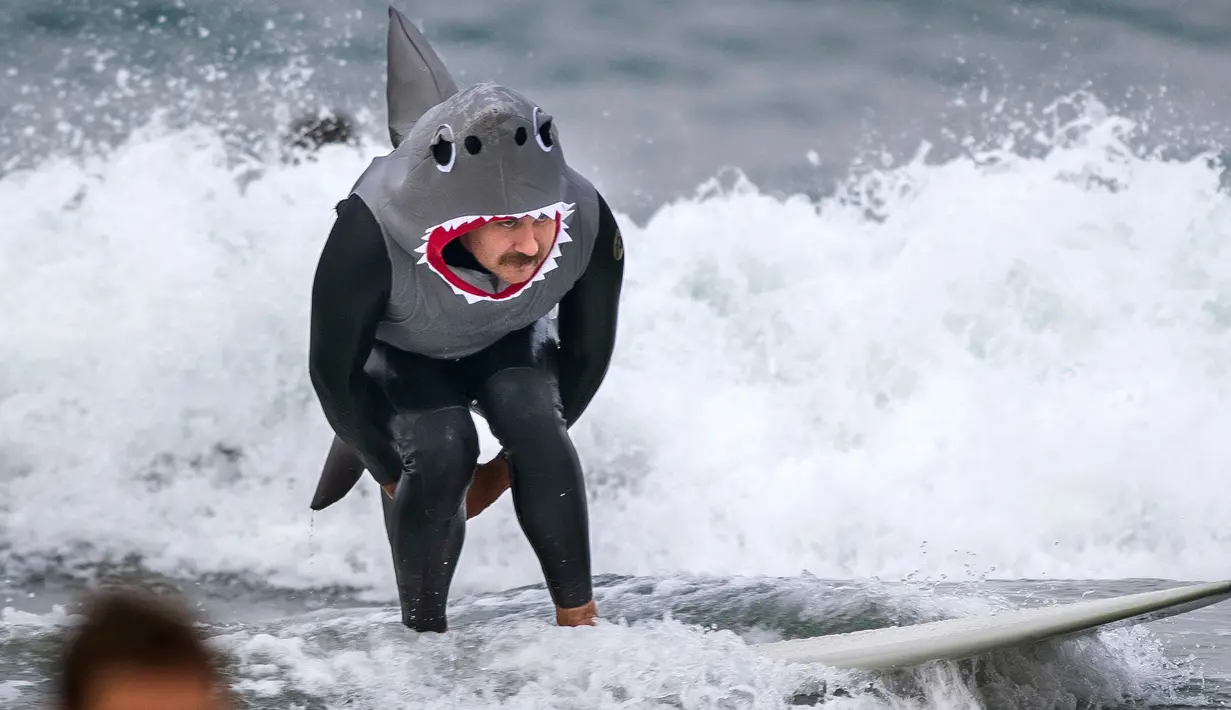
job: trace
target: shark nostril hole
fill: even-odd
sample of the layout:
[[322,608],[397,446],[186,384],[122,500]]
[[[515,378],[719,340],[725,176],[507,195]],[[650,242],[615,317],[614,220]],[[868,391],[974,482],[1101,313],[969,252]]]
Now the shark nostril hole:
[[481,141],[478,137],[471,135],[473,136],[467,136],[464,140],[464,146],[469,153],[473,155],[479,153],[482,147]]
[[525,127],[518,127],[515,133],[515,141],[519,146],[525,143],[528,135]]

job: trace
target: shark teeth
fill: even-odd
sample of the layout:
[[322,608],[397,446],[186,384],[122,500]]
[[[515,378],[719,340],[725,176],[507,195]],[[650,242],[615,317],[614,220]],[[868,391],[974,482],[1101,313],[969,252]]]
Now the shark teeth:
[[[417,263],[426,265],[446,282],[454,293],[463,297],[468,304],[484,301],[506,300],[515,298],[535,283],[544,280],[547,274],[558,268],[557,259],[562,256],[560,245],[574,240],[569,236],[567,219],[574,211],[574,203],[559,202],[523,212],[494,215],[468,215],[454,218],[426,229],[422,237],[422,243],[413,251],[421,255]],[[555,241],[547,258],[532,278],[521,288],[502,298],[498,299],[491,295],[479,295],[460,289],[450,276],[440,272],[429,260],[427,255],[429,242],[434,236],[438,239],[450,240],[461,234],[493,221],[509,219],[520,219],[528,216],[532,218],[551,217],[556,219],[558,227]]]
[[469,215],[456,217],[426,229],[423,236],[425,242],[438,230],[443,230],[447,233],[467,231],[492,221],[508,219],[519,219],[527,216],[537,219],[544,216],[557,217],[563,220],[573,213],[573,203],[558,202],[553,204],[523,212],[494,215]]

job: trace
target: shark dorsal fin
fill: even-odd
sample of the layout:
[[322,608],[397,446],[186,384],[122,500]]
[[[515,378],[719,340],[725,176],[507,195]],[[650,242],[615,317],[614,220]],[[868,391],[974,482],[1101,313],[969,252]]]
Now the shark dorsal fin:
[[387,81],[386,92],[389,134],[394,148],[399,145],[420,117],[429,109],[458,91],[458,87],[441,60],[423,35],[408,18],[390,5],[387,44]]

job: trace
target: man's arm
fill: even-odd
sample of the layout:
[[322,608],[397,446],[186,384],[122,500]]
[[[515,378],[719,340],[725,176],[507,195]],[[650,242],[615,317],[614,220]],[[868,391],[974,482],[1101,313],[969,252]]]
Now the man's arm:
[[559,378],[564,421],[570,428],[583,413],[604,379],[613,353],[617,331],[618,309],[623,277],[623,243],[618,224],[600,193],[598,231],[590,260],[583,274],[560,303],[558,325],[560,345]]
[[368,208],[359,197],[352,195],[338,206],[338,217],[323,248],[314,279],[312,292],[309,367],[311,380],[327,419],[337,435],[358,453],[365,466],[382,485],[396,482],[400,470],[400,460],[380,421],[379,397],[375,385],[363,370],[375,338],[375,331],[386,306],[391,286],[391,266],[380,226]]

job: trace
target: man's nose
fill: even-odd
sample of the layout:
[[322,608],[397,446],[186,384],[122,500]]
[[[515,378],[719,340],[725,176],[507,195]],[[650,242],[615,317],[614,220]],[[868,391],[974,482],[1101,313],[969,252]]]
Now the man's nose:
[[514,248],[519,252],[529,255],[535,255],[539,248],[529,219],[520,221],[513,231]]

